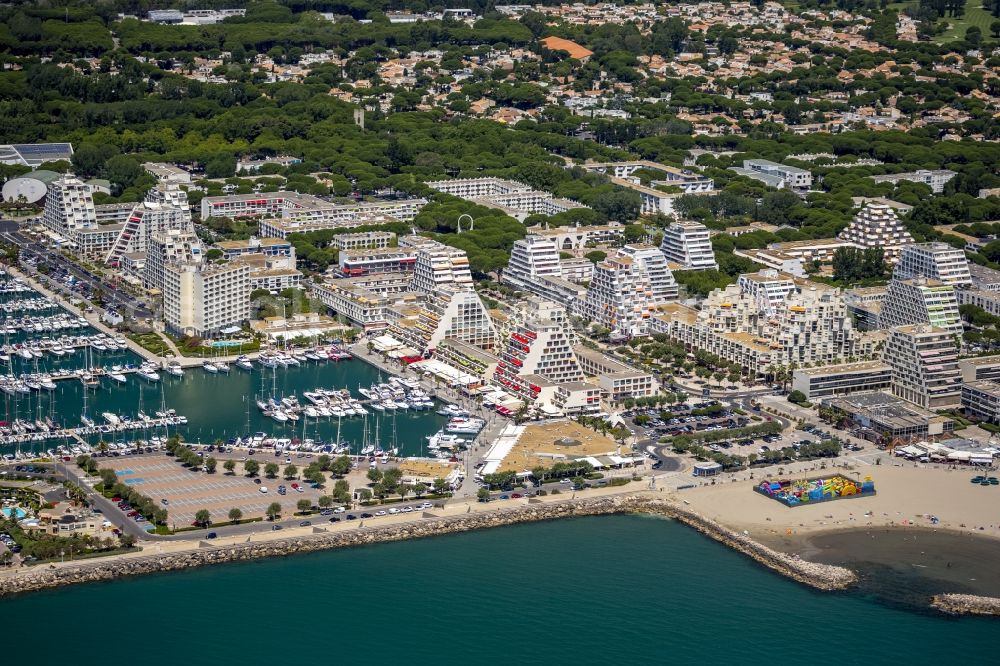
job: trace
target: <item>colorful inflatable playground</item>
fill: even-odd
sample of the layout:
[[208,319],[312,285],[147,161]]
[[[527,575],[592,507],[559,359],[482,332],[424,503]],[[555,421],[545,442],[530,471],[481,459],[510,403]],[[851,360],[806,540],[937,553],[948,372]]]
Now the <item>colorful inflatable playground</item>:
[[856,481],[840,475],[835,476],[800,480],[782,480],[774,481],[766,480],[753,487],[755,491],[791,507],[828,501],[844,498],[874,495],[876,491],[871,476],[866,476],[863,481]]

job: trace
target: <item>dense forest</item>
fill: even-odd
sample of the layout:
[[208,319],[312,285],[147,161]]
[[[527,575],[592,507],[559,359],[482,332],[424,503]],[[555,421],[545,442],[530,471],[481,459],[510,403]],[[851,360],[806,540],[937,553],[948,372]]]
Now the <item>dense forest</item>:
[[[998,198],[977,198],[980,189],[1000,187],[1000,148],[969,135],[996,138],[1000,131],[991,106],[970,91],[998,85],[967,68],[944,74],[929,67],[969,44],[905,43],[875,53],[815,45],[799,71],[757,75],[726,82],[736,93],[765,89],[774,95],[769,109],[789,119],[818,122],[830,111],[890,100],[915,115],[948,104],[970,114],[961,127],[942,122],[906,132],[853,129],[839,133],[793,134],[779,123],[741,121],[743,132],[717,135],[695,134],[680,112],[750,114],[763,110],[729,95],[707,91],[705,77],[638,76],[636,55],[719,48],[777,37],[737,27],[694,35],[676,19],[661,22],[646,36],[630,25],[548,27],[530,12],[518,22],[489,12],[473,25],[449,21],[394,25],[372,13],[404,7],[420,11],[420,3],[353,3],[264,0],[248,4],[247,15],[209,26],[162,26],[117,16],[178,3],[108,2],[92,8],[76,2],[55,9],[24,2],[0,9],[0,60],[10,65],[0,72],[0,138],[5,142],[70,141],[76,149],[72,164],[47,166],[113,181],[113,199],[138,200],[153,183],[140,167],[147,160],[176,162],[207,178],[233,178],[237,158],[292,154],[303,162],[274,172],[273,186],[331,196],[364,196],[387,190],[435,199],[416,219],[414,226],[468,250],[475,270],[485,273],[503,266],[511,244],[525,228],[500,212],[432,192],[422,183],[439,178],[485,176],[512,178],[592,207],[552,217],[549,224],[589,224],[636,219],[639,197],[569,163],[641,157],[680,167],[691,150],[701,150],[697,165],[716,181],[716,195],[680,198],[678,212],[719,230],[757,220],[781,226],[780,231],[714,239],[726,276],[748,267],[731,250],[779,241],[831,237],[848,223],[857,196],[887,196],[916,207],[908,221],[916,238],[961,242],[934,227],[1000,219]],[[630,82],[634,92],[620,102],[629,119],[591,119],[545,101],[544,81],[570,74],[582,89],[612,81]],[[815,174],[815,191],[803,200],[727,170],[754,156],[809,168]],[[419,68],[414,88],[396,88],[378,80],[375,65],[391,57],[437,48],[445,54],[434,67]],[[328,48],[344,63],[314,65],[302,82],[270,82],[254,64],[257,53],[288,62]],[[938,197],[916,183],[876,184],[867,176],[918,169],[952,169],[959,174]],[[468,104],[482,96],[504,105],[541,110],[511,126],[467,115]],[[538,46],[537,38],[551,32],[575,39],[595,52],[587,64],[561,58]],[[542,58],[517,63],[512,72],[469,66],[517,45],[536,51]],[[220,83],[206,83],[184,75],[197,58],[221,58]],[[866,70],[892,60],[900,77],[858,76],[846,83],[836,77],[841,70]],[[345,102],[329,93],[334,87],[350,92],[352,80],[371,75],[371,87]],[[455,221],[464,212],[477,218],[474,232],[455,236]],[[450,89],[445,104],[418,110],[421,98]],[[827,152],[837,159],[799,164],[789,155]],[[364,130],[353,122],[353,112],[359,105],[367,108]],[[221,193],[219,181],[204,181],[205,192],[191,197]],[[816,97],[830,90],[845,94],[843,103]],[[319,244],[314,247],[318,267],[331,260]],[[220,221],[218,233],[250,233]],[[331,24],[318,11],[351,16]],[[0,175],[8,178],[24,169],[7,166]],[[458,71],[467,70],[461,87],[453,86]],[[877,166],[853,164],[860,159],[879,160]],[[646,223],[654,230],[666,222],[653,218]],[[958,132],[959,140],[941,141],[942,135]]]

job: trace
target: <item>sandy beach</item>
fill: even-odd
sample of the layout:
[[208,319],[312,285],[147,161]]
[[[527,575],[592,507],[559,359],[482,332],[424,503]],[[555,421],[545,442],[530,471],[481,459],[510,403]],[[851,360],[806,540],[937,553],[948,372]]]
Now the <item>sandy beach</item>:
[[[939,468],[883,465],[845,471],[851,477],[871,475],[876,485],[877,495],[789,507],[752,491],[751,486],[763,479],[758,473],[754,479],[725,482],[679,492],[677,496],[693,509],[734,529],[746,530],[757,540],[773,544],[780,537],[813,532],[876,526],[918,526],[952,530],[1000,539],[1000,486],[983,487],[969,481],[976,473],[969,469],[948,470]],[[832,475],[837,469],[810,471],[809,478]],[[931,516],[940,522],[932,524]]]
[[[969,481],[976,473],[968,469],[952,469],[906,466],[864,467],[860,476],[871,475],[876,485],[877,495],[790,507],[751,491],[751,485],[762,478],[723,483],[679,492],[678,496],[688,507],[735,530],[747,532],[755,540],[774,549],[811,561],[848,567],[862,575],[861,588],[884,597],[899,597],[898,602],[908,604],[912,601],[901,597],[919,597],[921,605],[929,595],[941,592],[961,592],[1000,596],[1000,576],[990,565],[1000,556],[1000,486],[983,487]],[[811,479],[835,470],[809,472]]]

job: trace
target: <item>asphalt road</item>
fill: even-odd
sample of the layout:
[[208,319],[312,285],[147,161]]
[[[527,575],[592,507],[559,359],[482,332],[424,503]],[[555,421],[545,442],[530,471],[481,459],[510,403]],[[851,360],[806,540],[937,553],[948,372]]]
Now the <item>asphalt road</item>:
[[[145,305],[129,294],[68,259],[59,252],[42,245],[22,232],[15,223],[8,221],[0,221],[0,238],[19,247],[22,259],[29,258],[37,262],[44,262],[73,276],[88,287],[92,293],[101,290],[105,295],[105,302],[116,308],[121,307],[128,309],[136,319],[152,317],[152,313]],[[48,286],[62,292],[69,297],[80,295],[66,291],[61,283],[49,281]]]

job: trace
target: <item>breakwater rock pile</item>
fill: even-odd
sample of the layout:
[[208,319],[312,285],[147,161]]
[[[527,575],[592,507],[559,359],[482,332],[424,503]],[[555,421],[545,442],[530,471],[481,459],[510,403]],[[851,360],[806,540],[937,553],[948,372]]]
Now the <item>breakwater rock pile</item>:
[[677,520],[744,554],[765,566],[799,582],[823,590],[844,589],[857,581],[855,574],[846,568],[808,562],[773,550],[754,541],[750,536],[738,533],[680,506],[671,500],[638,495],[617,495],[546,503],[539,501],[450,517],[436,517],[431,513],[411,522],[329,531],[315,527],[313,534],[229,545],[217,545],[207,542],[185,551],[159,555],[146,555],[89,560],[70,566],[46,569],[43,565],[0,578],[0,597],[25,592],[79,583],[114,580],[123,577],[179,570],[221,563],[243,561],[325,550],[428,537],[516,524],[583,516],[622,514],[653,514]]
[[944,613],[954,615],[981,615],[1000,616],[1000,598],[961,594],[941,594],[933,597],[931,606]]

